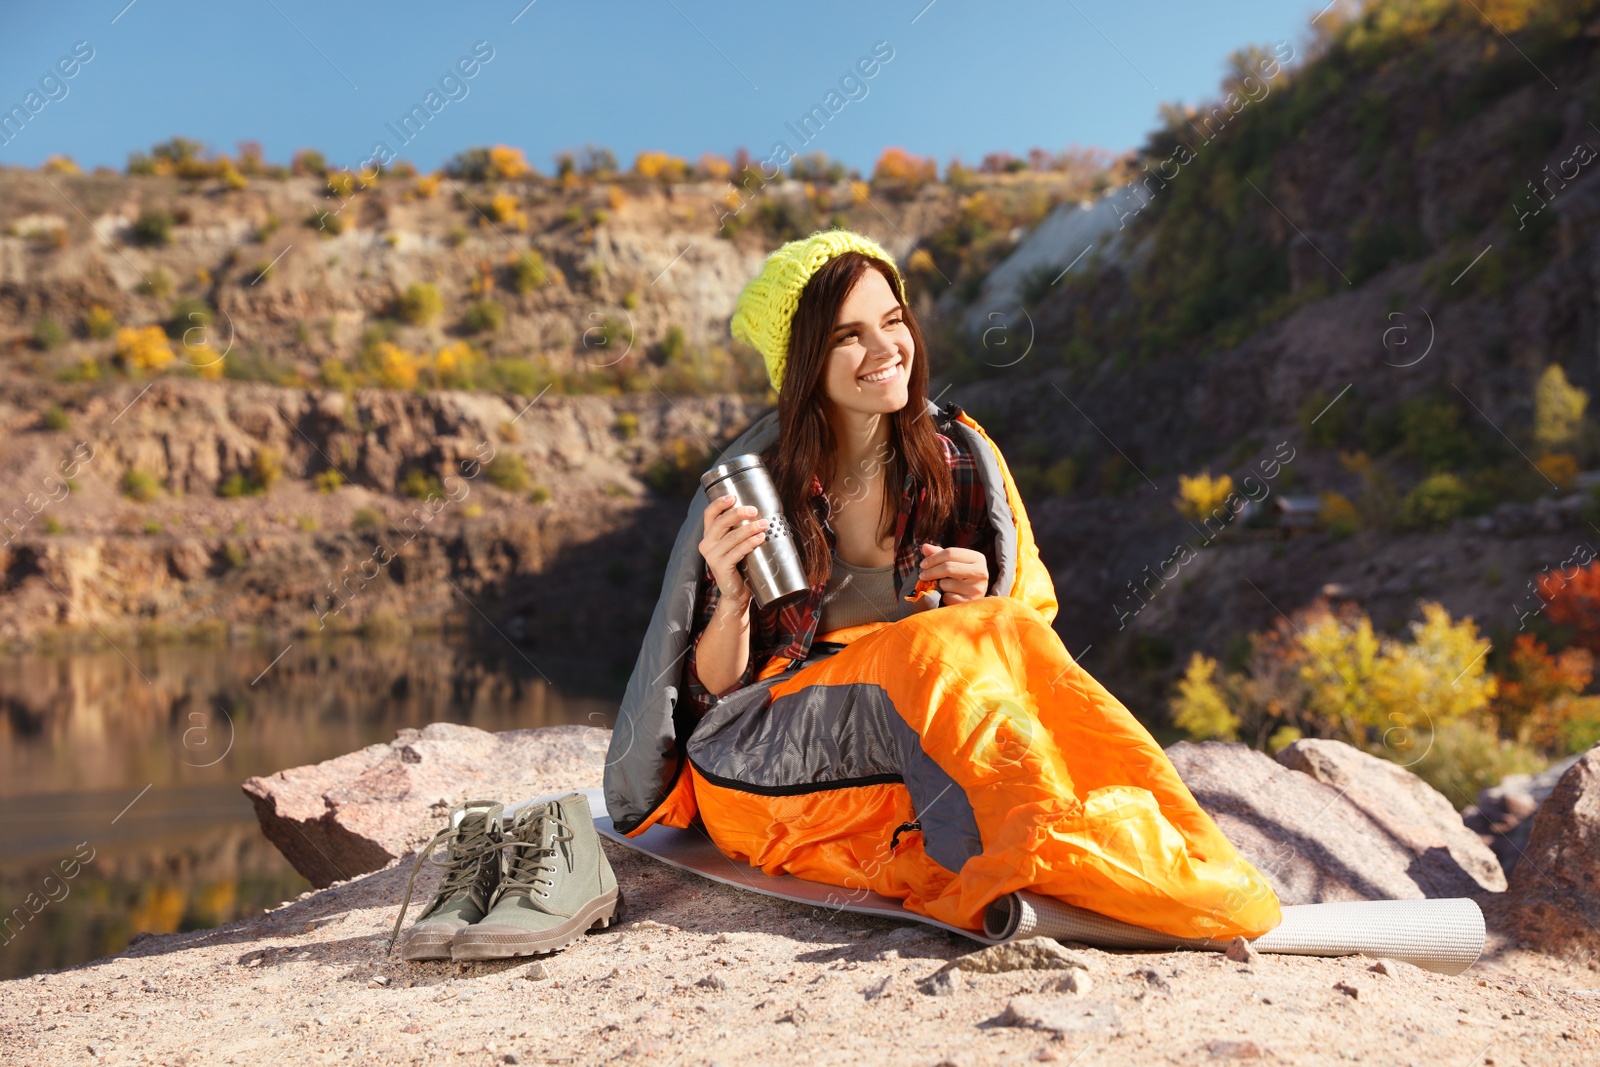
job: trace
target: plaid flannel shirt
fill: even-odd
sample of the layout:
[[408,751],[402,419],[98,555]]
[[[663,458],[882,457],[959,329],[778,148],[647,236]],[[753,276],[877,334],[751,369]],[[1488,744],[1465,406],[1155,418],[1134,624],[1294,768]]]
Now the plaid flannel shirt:
[[[690,647],[683,670],[684,692],[697,720],[724,695],[750,684],[772,656],[782,656],[798,664],[808,656],[820,618],[827,581],[811,587],[808,595],[780,607],[763,609],[751,604],[750,656],[741,677],[722,694],[713,694],[702,684],[696,670],[696,649],[716,610],[721,595],[708,565],[703,564]],[[986,495],[971,455],[962,444],[937,433],[953,482],[954,511],[950,527],[943,531],[925,531],[921,513],[926,490],[915,491],[910,474],[901,487],[894,564],[895,586],[901,592],[920,565],[920,543],[976,549],[986,557],[991,588],[998,570],[994,554],[994,531],[988,520]],[[819,478],[813,478],[811,505],[818,517],[831,551],[836,547],[836,535],[828,521],[830,504]]]

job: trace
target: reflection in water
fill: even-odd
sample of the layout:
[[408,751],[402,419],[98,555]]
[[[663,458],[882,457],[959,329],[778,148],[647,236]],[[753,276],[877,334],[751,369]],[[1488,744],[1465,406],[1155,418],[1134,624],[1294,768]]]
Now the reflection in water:
[[523,658],[486,656],[462,638],[431,637],[392,642],[299,640],[274,663],[283,647],[165,647],[54,656],[39,655],[0,660],[0,978],[66,966],[120,950],[135,934],[206,928],[257,912],[310,888],[259,833],[250,803],[238,789],[245,778],[326,759],[393,738],[399,729],[447,720],[492,731],[572,723],[609,727],[620,693],[578,697],[556,690]]

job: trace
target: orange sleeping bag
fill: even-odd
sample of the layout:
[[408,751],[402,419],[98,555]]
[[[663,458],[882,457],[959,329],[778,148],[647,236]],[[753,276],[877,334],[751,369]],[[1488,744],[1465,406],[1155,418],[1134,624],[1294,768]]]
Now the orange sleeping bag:
[[956,926],[979,930],[986,905],[1012,891],[1027,888],[1126,922],[1182,937],[1258,937],[1281,922],[1279,900],[1262,874],[1238,853],[1192,796],[1152,736],[1119,701],[1073,660],[1050,626],[1057,602],[1014,484],[992,442],[965,414],[958,417],[994,453],[1015,531],[1015,574],[1008,593],[820,636],[845,647],[817,650],[800,666],[775,657],[756,682],[720,698],[681,745],[685,761],[652,811],[628,832],[637,834],[655,822],[684,827],[697,817],[722,852],[766,870],[901,899],[909,909]]

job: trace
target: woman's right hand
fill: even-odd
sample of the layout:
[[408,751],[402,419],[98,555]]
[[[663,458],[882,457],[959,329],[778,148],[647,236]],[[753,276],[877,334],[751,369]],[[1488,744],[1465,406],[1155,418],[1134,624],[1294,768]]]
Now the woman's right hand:
[[750,603],[752,592],[738,570],[737,564],[766,539],[767,519],[752,521],[759,512],[754,506],[735,506],[733,495],[725,495],[711,502],[704,512],[704,534],[698,547],[712,574],[722,597],[730,606],[742,612]]

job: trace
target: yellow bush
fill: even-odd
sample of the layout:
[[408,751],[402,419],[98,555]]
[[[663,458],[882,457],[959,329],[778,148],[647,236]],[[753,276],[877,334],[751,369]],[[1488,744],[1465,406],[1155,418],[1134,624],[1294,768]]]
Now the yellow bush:
[[81,169],[70,156],[62,155],[50,155],[41,167],[42,172],[70,175],[76,175],[81,174]]
[[434,379],[439,388],[472,388],[481,379],[485,364],[483,357],[465,340],[442,346],[435,354],[433,363]]
[[1233,491],[1232,477],[1226,474],[1213,477],[1207,471],[1194,476],[1179,475],[1179,495],[1174,501],[1175,508],[1186,518],[1200,520],[1210,516],[1220,508],[1226,499]]
[[727,159],[712,153],[705,153],[699,158],[698,167],[702,174],[713,180],[724,180],[731,174],[731,165]]
[[1535,387],[1535,419],[1534,434],[1536,443],[1549,451],[1575,443],[1580,431],[1588,399],[1587,391],[1570,384],[1560,364],[1551,364],[1541,375]]
[[115,317],[106,307],[99,305],[93,305],[85,317],[85,329],[89,336],[96,339],[105,339],[114,335],[118,325]]
[[356,176],[351,172],[343,170],[328,173],[326,180],[328,189],[341,199],[347,199],[355,192]]
[[934,260],[926,248],[918,248],[910,256],[907,263],[907,270],[913,273],[931,273],[936,269]]
[[1570,453],[1545,451],[1534,466],[1548,479],[1564,492],[1572,488],[1579,470],[1579,465],[1575,456]]
[[185,345],[185,361],[194,367],[200,377],[207,380],[219,380],[224,376],[225,364],[223,355],[217,352],[208,345],[203,343],[195,345]]
[[1195,739],[1236,740],[1240,719],[1229,707],[1225,697],[1215,680],[1218,662],[1195,651],[1191,657],[1184,676],[1178,683],[1178,691],[1171,703],[1173,723]]
[[643,178],[666,182],[683,181],[687,174],[688,164],[682,159],[659,151],[648,151],[637,154],[633,170]]
[[513,227],[520,232],[527,229],[527,217],[520,207],[520,203],[516,195],[501,192],[494,195],[491,199],[488,213],[495,222]]
[[1353,621],[1329,613],[1305,624],[1299,643],[1309,653],[1299,671],[1309,686],[1307,710],[1351,739],[1373,735],[1386,751],[1406,752],[1431,730],[1485,709],[1496,692],[1495,676],[1485,673],[1485,654],[1490,640],[1480,637],[1470,617],[1457,622],[1438,603],[1424,603],[1424,621],[1411,624],[1412,641],[1404,643],[1377,634],[1365,614]]
[[380,384],[388,388],[413,389],[417,384],[422,363],[417,356],[390,342],[381,342],[377,347],[377,376]]
[[1320,495],[1321,505],[1319,515],[1322,522],[1332,530],[1352,532],[1360,527],[1360,515],[1355,503],[1342,494],[1330,491]]
[[418,178],[413,186],[412,193],[416,199],[429,199],[435,196],[438,190],[441,178],[434,174]]
[[118,330],[116,337],[116,357],[128,368],[143,371],[161,371],[176,358],[165,333],[160,326],[151,325],[144,327],[125,327]]
[[523,150],[502,144],[497,144],[489,149],[489,157],[490,169],[495,176],[502,179],[515,179],[527,176],[533,171],[527,162]]

